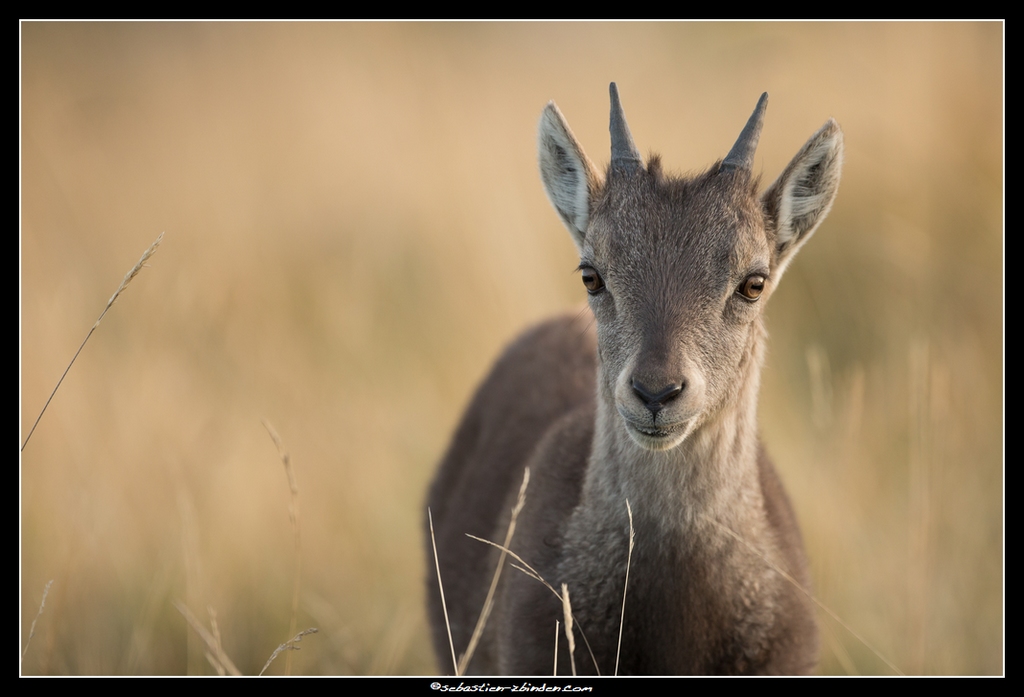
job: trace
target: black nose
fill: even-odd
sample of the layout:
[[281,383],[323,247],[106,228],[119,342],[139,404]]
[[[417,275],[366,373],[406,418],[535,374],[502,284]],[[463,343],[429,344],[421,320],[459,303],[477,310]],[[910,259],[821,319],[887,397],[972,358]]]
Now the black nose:
[[684,388],[684,384],[680,383],[673,383],[666,386],[657,392],[646,387],[638,379],[634,377],[631,383],[632,388],[644,403],[650,412],[655,415],[669,402],[681,394]]

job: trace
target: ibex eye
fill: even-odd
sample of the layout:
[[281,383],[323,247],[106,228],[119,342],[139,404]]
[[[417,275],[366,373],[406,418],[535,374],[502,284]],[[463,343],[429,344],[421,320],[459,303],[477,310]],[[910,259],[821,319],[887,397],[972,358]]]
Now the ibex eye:
[[600,293],[604,288],[604,284],[603,280],[596,270],[589,268],[582,268],[582,277],[583,283],[590,295]]
[[764,276],[754,274],[746,278],[740,285],[737,290],[738,293],[748,300],[757,300],[763,292],[766,279]]

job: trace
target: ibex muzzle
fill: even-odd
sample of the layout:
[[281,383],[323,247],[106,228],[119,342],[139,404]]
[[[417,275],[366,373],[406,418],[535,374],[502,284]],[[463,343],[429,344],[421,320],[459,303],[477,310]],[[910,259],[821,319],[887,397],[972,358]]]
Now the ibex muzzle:
[[[832,119],[810,138],[776,181],[761,196],[752,169],[768,98],[764,94],[726,158],[695,177],[666,176],[657,157],[642,162],[611,84],[611,162],[603,177],[592,165],[553,102],[543,110],[539,136],[540,170],[548,195],[578,248],[590,312],[554,319],[528,331],[507,349],[473,399],[433,482],[430,500],[455,652],[465,651],[479,619],[499,552],[467,535],[502,541],[526,466],[532,477],[510,549],[556,589],[567,587],[575,620],[576,660],[561,659],[558,672],[657,674],[807,673],[817,664],[817,631],[809,598],[790,581],[809,586],[804,550],[792,508],[757,435],[756,410],[765,335],[762,312],[790,260],[826,216],[839,186],[843,134]],[[563,606],[547,586],[517,570],[502,575],[482,637],[464,668],[477,673],[551,674],[557,621],[563,620]],[[445,667],[451,656],[436,578],[430,577],[430,612],[438,658]],[[632,511],[636,545],[630,553],[627,500]],[[558,651],[565,658],[569,645],[563,636]]]

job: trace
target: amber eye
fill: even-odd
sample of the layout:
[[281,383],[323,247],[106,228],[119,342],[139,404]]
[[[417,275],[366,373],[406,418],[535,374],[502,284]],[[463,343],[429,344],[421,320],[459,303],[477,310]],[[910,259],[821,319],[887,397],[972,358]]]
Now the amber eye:
[[581,268],[582,274],[582,281],[589,294],[593,295],[601,292],[604,288],[604,281],[595,269],[587,267]]
[[746,278],[738,287],[737,292],[746,299],[752,301],[758,299],[764,290],[766,278],[758,274],[754,274]]

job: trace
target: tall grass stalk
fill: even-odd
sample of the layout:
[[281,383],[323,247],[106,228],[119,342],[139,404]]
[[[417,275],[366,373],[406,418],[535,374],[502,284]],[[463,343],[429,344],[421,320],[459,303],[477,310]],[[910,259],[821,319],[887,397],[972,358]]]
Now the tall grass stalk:
[[530,476],[530,469],[525,467],[523,479],[516,503],[512,510],[511,516],[504,543],[481,613],[475,626],[468,646],[459,663],[458,670],[459,675],[464,674],[476,649],[487,621],[492,610],[494,597],[503,567],[508,554],[507,550],[510,546],[514,535],[517,519],[525,504],[525,496]]
[[749,550],[764,561],[770,567],[793,585],[833,619],[843,627],[898,675],[905,677],[905,673],[844,621],[833,611],[818,599],[792,576],[776,564],[738,534],[727,526],[711,518],[707,519],[742,544]]
[[[298,638],[302,635],[296,635],[297,627],[297,617],[301,583],[302,563],[302,553],[299,514],[299,492],[294,469],[291,464],[290,457],[280,437],[268,420],[264,418],[262,422],[276,446],[287,475],[290,491],[289,517],[292,526],[294,543],[293,582],[289,635]],[[290,652],[286,658],[285,675],[291,675],[292,656]]]
[[318,633],[318,628],[310,628],[298,633],[289,641],[279,645],[271,655],[259,674],[259,676],[262,676],[279,654],[283,651],[296,651],[301,649],[297,644],[301,641],[303,636]]
[[621,607],[619,633],[618,637],[614,675],[618,676],[618,670],[624,620],[625,606],[626,597],[628,586],[629,571],[631,563],[631,557],[634,546],[635,536],[631,507],[627,498],[626,504],[629,521],[629,526],[630,530],[626,571],[623,592],[623,598]]
[[[563,605],[563,611],[568,602],[567,597],[557,590],[530,565],[514,552],[494,542],[466,533],[466,536],[504,551],[522,565],[512,564],[513,567],[544,585]],[[596,672],[600,677],[601,672],[584,630],[580,628],[580,634],[589,653]]]
[[30,632],[25,644],[21,657],[22,661],[23,660],[28,651],[29,645],[35,633],[36,625],[39,618],[43,612],[45,605],[47,595],[54,581],[51,579],[44,588],[41,601],[37,613],[30,626]]
[[573,677],[577,675],[574,656],[575,644],[573,630],[573,617],[567,584],[561,583],[561,595],[564,619],[565,623],[564,627],[566,636],[568,643],[571,668]]
[[111,297],[76,352],[57,383],[36,419],[20,450],[23,451],[36,428],[39,422],[60,386],[87,342],[101,322],[105,315],[117,299],[144,266],[146,261],[154,254],[164,235],[163,231],[143,254],[137,263],[128,272],[117,289]]
[[241,676],[242,674],[224,650],[220,641],[219,631],[216,631],[215,619],[211,620],[216,633],[207,630],[186,605],[179,600],[175,600],[174,605],[206,645],[207,649],[205,653],[207,659],[217,672],[222,675],[227,674],[234,676]]
[[455,675],[459,676],[459,664],[455,657],[455,653],[443,589],[436,547],[436,543],[432,519],[432,514],[428,506],[428,517],[433,553],[442,605],[442,609],[444,615]]
[[556,618],[555,634],[554,649],[554,660],[553,671],[552,675],[557,677],[558,657],[558,653],[559,635],[560,623]]

